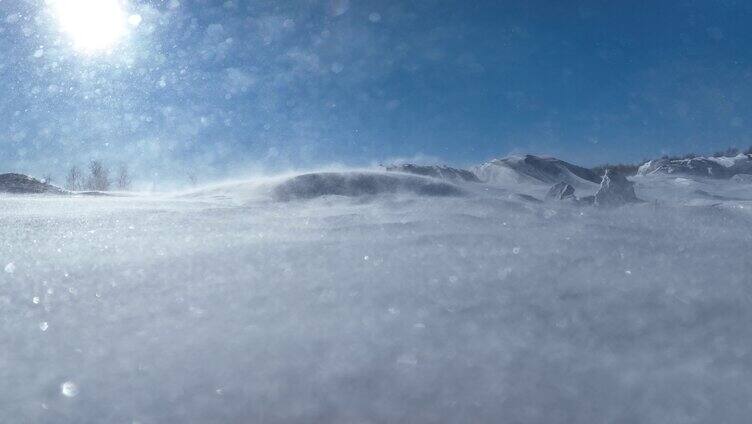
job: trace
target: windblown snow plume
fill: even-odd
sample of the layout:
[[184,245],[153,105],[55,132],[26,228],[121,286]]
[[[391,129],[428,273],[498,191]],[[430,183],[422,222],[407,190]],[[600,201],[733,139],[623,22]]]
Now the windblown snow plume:
[[462,190],[458,187],[442,181],[409,175],[400,175],[371,172],[346,172],[338,173],[330,172],[328,173],[315,173],[300,175],[282,183],[274,189],[274,193],[277,199],[283,200],[306,199],[330,195],[353,197],[402,193],[429,196],[458,196],[463,194]]
[[480,182],[479,178],[472,172],[467,170],[443,166],[430,166],[410,164],[402,164],[387,166],[386,170],[390,172],[400,172],[426,176],[452,181],[465,182]]

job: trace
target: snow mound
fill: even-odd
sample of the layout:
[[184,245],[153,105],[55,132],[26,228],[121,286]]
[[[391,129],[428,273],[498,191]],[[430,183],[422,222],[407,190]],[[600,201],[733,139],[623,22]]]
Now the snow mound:
[[376,172],[328,172],[304,174],[289,179],[274,187],[273,194],[276,199],[284,201],[299,199],[309,199],[331,195],[351,197],[370,196],[385,194],[408,193],[426,196],[459,196],[464,194],[463,190],[452,184],[435,179],[410,175],[399,175]]
[[0,174],[0,192],[19,194],[40,194],[44,193],[59,194],[65,193],[65,191],[57,187],[40,181],[36,179],[22,174],[7,173],[5,174]]
[[545,184],[549,185],[564,182],[575,187],[586,187],[601,182],[600,177],[591,170],[551,157],[540,157],[531,155],[511,156],[501,159],[496,159],[472,169],[480,180],[489,183],[521,183],[528,182]]
[[744,154],[740,154],[733,157],[699,157],[683,159],[666,159],[666,158],[648,161],[638,168],[638,175],[664,174],[679,174],[691,176],[728,179],[737,174],[747,174],[752,173],[752,156]]
[[385,167],[387,172],[399,172],[431,177],[458,182],[481,182],[475,174],[468,170],[436,165],[426,166],[411,164],[402,164],[400,165],[393,165]]

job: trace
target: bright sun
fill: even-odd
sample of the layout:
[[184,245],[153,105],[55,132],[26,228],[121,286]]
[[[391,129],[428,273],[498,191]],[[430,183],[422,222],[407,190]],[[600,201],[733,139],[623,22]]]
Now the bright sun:
[[75,49],[84,53],[92,53],[105,52],[113,48],[128,32],[128,25],[137,26],[140,22],[140,15],[127,15],[120,0],[51,0],[52,9],[59,23],[61,30],[69,36]]

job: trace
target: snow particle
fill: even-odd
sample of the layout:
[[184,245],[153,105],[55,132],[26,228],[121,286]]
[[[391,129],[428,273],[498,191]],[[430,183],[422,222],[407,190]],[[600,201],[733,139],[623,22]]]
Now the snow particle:
[[519,254],[521,249],[519,248],[521,247],[514,247],[512,250],[513,254]]
[[332,3],[332,14],[335,16],[340,16],[347,12],[350,6],[350,4],[349,0],[333,0]]
[[401,365],[414,366],[418,364],[418,358],[413,354],[404,354],[400,356],[399,356],[397,360],[397,363]]
[[16,268],[15,264],[13,262],[9,262],[4,268],[4,271],[7,273],[12,274],[15,272]]
[[43,48],[39,48],[33,53],[33,57],[36,58],[41,58],[44,54],[44,50]]
[[78,385],[71,381],[66,381],[60,385],[61,394],[67,397],[73,398],[79,394],[79,390]]
[[40,302],[40,298],[38,296],[34,296],[32,299],[32,302],[35,304],[39,304]]
[[401,102],[400,101],[396,99],[391,99],[393,100],[389,100],[386,104],[386,109],[391,111],[397,109],[401,104]]
[[331,65],[331,71],[336,74],[338,74],[344,70],[344,66],[340,63],[338,62],[336,62]]
[[49,326],[47,322],[40,322],[39,325],[40,330],[44,332],[45,330],[46,332],[49,327]]
[[370,22],[375,23],[379,22],[381,20],[381,16],[379,13],[373,12],[368,17]]

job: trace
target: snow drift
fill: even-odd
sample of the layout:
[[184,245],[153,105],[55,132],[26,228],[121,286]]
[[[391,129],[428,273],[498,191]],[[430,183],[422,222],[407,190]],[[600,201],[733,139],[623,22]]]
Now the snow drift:
[[[325,193],[381,193],[368,186],[417,184],[399,196],[372,196],[368,203],[335,196],[303,202],[258,201],[235,205],[214,197],[148,197],[5,196],[0,209],[0,353],[0,422],[82,423],[97,422],[261,422],[265,423],[438,422],[601,423],[746,422],[752,413],[752,369],[748,354],[752,349],[748,247],[752,242],[752,203],[712,200],[698,206],[645,203],[610,209],[574,206],[571,202],[530,203],[504,196],[423,196],[423,184],[440,181],[416,176],[387,174],[399,182],[372,173],[354,172],[285,178],[279,184],[302,198]],[[713,194],[752,189],[727,181],[688,182],[687,191],[678,191],[676,179],[658,175],[637,178],[640,198],[665,198],[669,194],[685,196],[698,187]],[[247,183],[221,187],[215,193],[238,199],[256,191]]]
[[747,422],[752,413],[752,342],[748,251],[752,241],[752,200],[752,185],[711,178],[690,179],[660,173],[624,179],[610,177],[602,192],[647,200],[614,208],[591,207],[595,200],[572,199],[581,189],[558,183],[552,196],[566,201],[536,202],[550,187],[539,182],[506,188],[491,184],[453,184],[444,180],[402,173],[350,170],[233,182],[173,195],[135,195],[131,197],[3,196],[0,219],[0,336],[0,422],[46,423],[132,422],[257,422],[264,423],[439,422],[588,423]]

